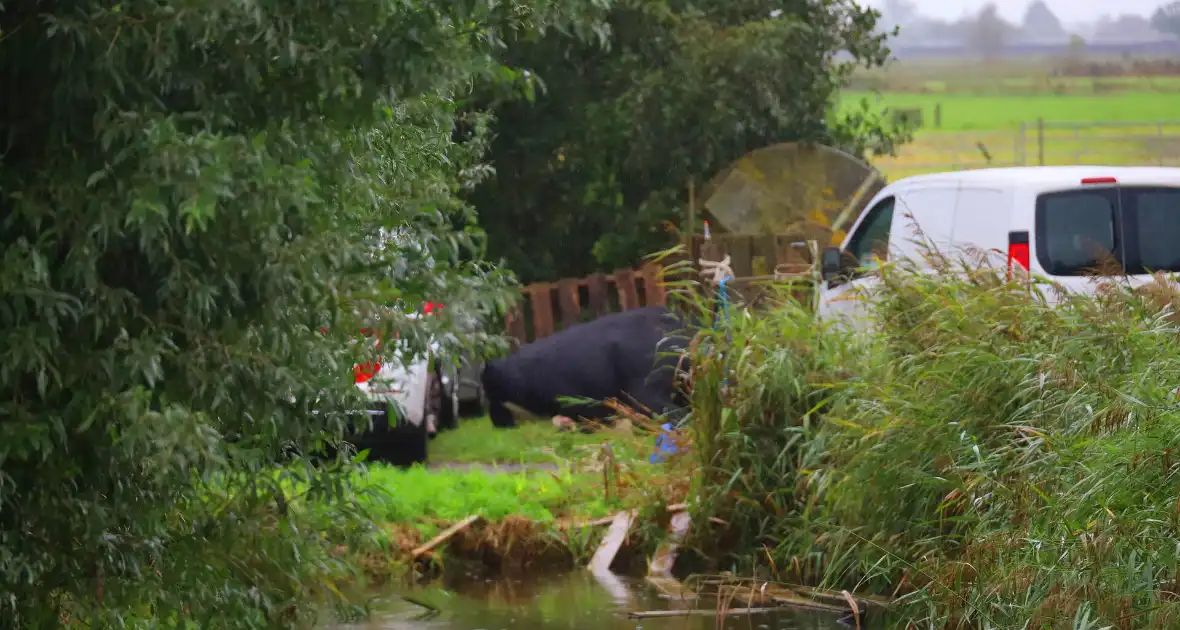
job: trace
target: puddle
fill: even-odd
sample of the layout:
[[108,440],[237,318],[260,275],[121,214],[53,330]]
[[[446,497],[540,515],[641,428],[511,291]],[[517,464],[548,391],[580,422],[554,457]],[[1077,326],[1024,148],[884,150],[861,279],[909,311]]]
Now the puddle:
[[614,579],[599,580],[588,572],[580,570],[558,575],[549,574],[528,579],[452,579],[435,587],[413,590],[412,596],[438,608],[441,614],[429,619],[416,619],[425,609],[393,596],[374,601],[374,616],[364,623],[328,626],[335,630],[537,630],[713,630],[721,627],[745,630],[845,630],[850,627],[839,623],[837,614],[785,610],[771,614],[726,616],[723,627],[714,614],[629,620],[627,612],[692,608],[716,608],[713,601],[686,602],[664,599],[646,581],[618,576]]

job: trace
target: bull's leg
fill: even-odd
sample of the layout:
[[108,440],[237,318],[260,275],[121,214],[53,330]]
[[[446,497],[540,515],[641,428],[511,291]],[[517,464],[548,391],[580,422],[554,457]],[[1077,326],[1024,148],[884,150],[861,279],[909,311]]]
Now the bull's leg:
[[654,416],[666,414],[674,410],[675,393],[671,370],[660,370],[642,379],[638,379],[637,383],[627,389],[628,396],[639,406],[637,410]]
[[516,427],[516,421],[512,412],[500,400],[488,397],[488,410],[489,416],[494,426],[498,428],[512,428]]

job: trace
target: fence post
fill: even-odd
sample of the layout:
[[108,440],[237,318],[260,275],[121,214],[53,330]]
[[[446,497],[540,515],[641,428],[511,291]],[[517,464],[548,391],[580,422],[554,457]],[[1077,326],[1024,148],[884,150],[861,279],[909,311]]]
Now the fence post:
[[1019,161],[1020,166],[1027,166],[1027,122],[1021,122],[1016,140],[1017,145],[1015,158]]
[[552,285],[548,283],[536,283],[528,286],[533,323],[533,339],[535,340],[550,336],[554,333],[554,322],[551,291]]
[[1038,164],[1041,166],[1045,166],[1045,142],[1044,133],[1045,125],[1043,117],[1037,119]]
[[587,278],[588,292],[588,305],[592,316],[596,318],[608,314],[610,311],[608,300],[608,282],[606,276],[601,273],[596,273]]
[[1156,153],[1158,166],[1164,166],[1165,144],[1164,140],[1163,123],[1161,122],[1157,122],[1157,136]]
[[581,306],[579,298],[579,279],[564,279],[558,282],[558,302],[561,314],[561,321],[563,329],[576,325],[581,321]]
[[644,302],[646,306],[666,306],[666,296],[665,289],[661,284],[663,277],[662,269],[659,265],[653,264],[647,264],[642,269],[642,276],[644,280],[645,296]]
[[528,336],[525,324],[524,312],[522,307],[523,299],[506,314],[505,329],[508,336],[515,340],[513,350],[522,345],[529,342]]
[[637,289],[635,282],[635,274],[633,269],[619,269],[614,272],[614,276],[620,304],[620,311],[626,311],[640,307]]

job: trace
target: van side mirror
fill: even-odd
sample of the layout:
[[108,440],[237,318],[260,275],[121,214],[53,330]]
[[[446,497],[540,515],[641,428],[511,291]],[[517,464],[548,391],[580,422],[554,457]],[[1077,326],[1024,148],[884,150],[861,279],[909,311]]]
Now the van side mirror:
[[842,251],[836,247],[828,247],[823,249],[821,256],[821,272],[823,280],[827,281],[839,275],[841,270]]

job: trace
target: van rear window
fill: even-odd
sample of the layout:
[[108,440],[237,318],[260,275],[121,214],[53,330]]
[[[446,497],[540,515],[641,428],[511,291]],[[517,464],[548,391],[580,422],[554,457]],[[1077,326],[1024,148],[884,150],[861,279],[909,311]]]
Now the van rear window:
[[1138,262],[1143,271],[1180,271],[1180,190],[1156,188],[1139,190],[1129,189],[1124,193],[1124,204],[1134,218],[1135,232],[1138,248]]
[[1088,274],[1112,259],[1131,275],[1157,271],[1180,272],[1180,188],[1133,186],[1073,190],[1040,195],[1036,205],[1036,256],[1042,267],[1051,275],[1068,276]]
[[1080,275],[1095,267],[1108,255],[1116,252],[1116,198],[1112,192],[1095,190],[1045,194],[1038,200],[1037,255],[1042,267],[1051,275]]

